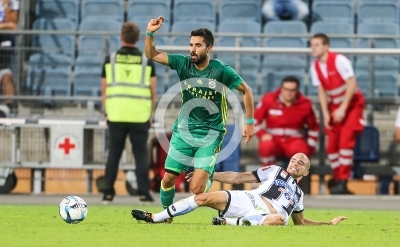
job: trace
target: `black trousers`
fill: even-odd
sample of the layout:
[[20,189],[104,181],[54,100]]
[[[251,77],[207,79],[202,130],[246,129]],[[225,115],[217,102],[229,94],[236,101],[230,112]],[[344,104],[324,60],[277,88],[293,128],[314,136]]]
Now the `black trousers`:
[[149,171],[149,165],[147,145],[148,135],[148,131],[150,126],[149,122],[141,123],[108,122],[108,127],[110,136],[109,151],[108,157],[105,170],[105,175],[106,185],[103,192],[107,194],[115,194],[114,185],[117,175],[119,163],[125,144],[127,135],[132,145],[132,151],[136,165],[135,173],[137,178],[138,190],[139,195],[147,194],[150,188]]

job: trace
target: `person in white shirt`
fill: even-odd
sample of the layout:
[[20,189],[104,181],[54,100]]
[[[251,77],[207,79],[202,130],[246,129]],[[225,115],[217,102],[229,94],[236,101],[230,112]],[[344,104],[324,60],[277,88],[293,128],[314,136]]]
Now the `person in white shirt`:
[[[288,225],[289,217],[291,217],[295,225],[335,225],[347,218],[344,216],[338,216],[329,222],[309,220],[304,217],[304,206],[303,204],[304,194],[298,184],[302,177],[308,175],[310,166],[310,162],[307,156],[302,153],[297,153],[291,159],[286,170],[278,166],[273,165],[261,168],[252,172],[226,172],[214,173],[213,180],[228,184],[251,183],[260,182],[258,189],[239,191],[240,190],[223,191],[219,191],[194,195],[173,204],[160,213],[154,214],[139,210],[134,209],[131,213],[135,219],[149,223],[170,223],[173,217],[183,215],[191,212],[199,207],[206,206],[219,211],[220,217],[214,217],[211,224],[218,225]],[[191,179],[191,174],[187,175],[188,181]]]

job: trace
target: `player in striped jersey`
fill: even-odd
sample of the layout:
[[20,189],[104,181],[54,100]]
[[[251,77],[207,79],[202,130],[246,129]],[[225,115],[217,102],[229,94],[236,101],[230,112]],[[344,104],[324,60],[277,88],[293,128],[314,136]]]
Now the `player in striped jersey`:
[[[170,218],[177,216],[186,214],[202,206],[206,206],[218,210],[220,217],[214,218],[212,223],[215,225],[287,225],[290,215],[295,225],[335,225],[347,218],[343,216],[335,217],[332,221],[328,222],[310,220],[305,218],[303,213],[304,209],[303,202],[304,194],[298,184],[302,177],[307,176],[310,168],[310,162],[307,156],[302,153],[297,153],[291,159],[286,170],[278,166],[270,166],[264,167],[252,172],[227,172],[215,173],[213,180],[225,183],[234,184],[260,182],[258,189],[241,191],[236,190],[228,191],[220,191],[190,196],[173,204],[160,213],[154,214],[139,210],[132,210],[132,215],[135,219],[145,221],[149,223],[160,223]],[[190,181],[191,176],[187,175]]]

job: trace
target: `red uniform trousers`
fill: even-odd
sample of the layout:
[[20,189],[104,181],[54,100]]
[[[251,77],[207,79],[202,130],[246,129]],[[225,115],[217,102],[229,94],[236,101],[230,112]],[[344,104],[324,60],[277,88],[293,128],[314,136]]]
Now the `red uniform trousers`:
[[[348,180],[351,174],[353,162],[354,150],[357,136],[361,133],[364,127],[362,118],[363,120],[364,99],[360,98],[357,103],[347,109],[345,117],[341,123],[335,124],[331,124],[331,129],[324,129],[328,139],[326,151],[327,151],[329,161],[333,171],[334,180]],[[331,114],[334,109],[330,109]]]
[[311,149],[308,145],[306,139],[299,137],[293,137],[273,136],[273,139],[268,141],[259,141],[259,155],[262,165],[266,166],[275,164],[276,158],[286,158],[290,159],[294,154],[301,152],[309,156],[311,155]]

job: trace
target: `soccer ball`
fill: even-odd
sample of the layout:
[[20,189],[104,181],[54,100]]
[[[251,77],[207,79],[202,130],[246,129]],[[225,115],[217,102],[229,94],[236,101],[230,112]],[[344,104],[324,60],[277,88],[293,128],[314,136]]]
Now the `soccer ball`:
[[59,206],[59,213],[62,219],[66,222],[71,224],[75,224],[79,223],[85,219],[87,215],[88,211],[88,208],[86,202],[81,198],[77,196],[69,196],[64,198],[61,202]]

